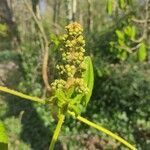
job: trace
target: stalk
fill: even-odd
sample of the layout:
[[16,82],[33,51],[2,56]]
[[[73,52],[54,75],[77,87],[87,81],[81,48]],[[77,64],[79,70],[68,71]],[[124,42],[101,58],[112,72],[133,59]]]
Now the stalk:
[[76,116],[75,113],[68,111],[69,114],[77,119],[82,122],[98,130],[103,132],[108,135],[120,142],[130,149],[133,150],[137,150],[137,149],[125,140],[117,135],[108,130],[103,127],[92,122],[80,116]]
[[60,130],[64,121],[65,117],[63,114],[61,114],[58,122],[55,130],[53,135],[52,140],[50,144],[49,150],[53,150],[56,142],[58,138],[58,136],[60,132]]
[[0,86],[0,91],[14,95],[22,98],[25,99],[38,102],[44,104],[45,104],[45,100],[42,99],[37,97],[30,96],[26,94],[24,94],[20,92],[10,89],[6,87]]

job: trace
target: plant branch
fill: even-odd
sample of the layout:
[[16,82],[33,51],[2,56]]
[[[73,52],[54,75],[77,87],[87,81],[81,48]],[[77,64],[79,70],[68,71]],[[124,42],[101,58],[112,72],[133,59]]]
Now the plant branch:
[[51,91],[51,88],[48,81],[48,72],[47,74],[48,70],[48,66],[47,68],[48,64],[48,57],[49,59],[48,51],[49,47],[47,46],[49,45],[46,34],[44,30],[43,26],[36,16],[33,11],[29,5],[26,1],[27,0],[24,0],[24,2],[26,6],[31,14],[39,29],[43,38],[44,42],[44,53],[43,60],[42,71],[42,75],[45,86],[48,91]]
[[52,140],[50,145],[49,150],[53,150],[56,142],[59,134],[60,132],[60,130],[64,121],[65,117],[63,114],[61,114],[59,120],[57,124],[57,126],[53,135]]
[[138,43],[142,42],[145,38],[145,31],[142,36],[138,39],[137,40],[133,39],[131,39],[133,42]]
[[48,43],[47,38],[42,25],[34,13],[32,9],[29,4],[29,2],[28,4],[26,0],[23,0],[27,8],[31,14],[39,29],[43,37],[44,41],[47,41]]
[[45,104],[45,100],[44,100],[40,98],[27,95],[17,91],[10,89],[6,87],[0,86],[0,91],[14,95],[22,98],[25,99],[37,102],[44,104]]
[[146,21],[144,25],[144,29],[145,39],[147,38],[148,31],[148,27],[149,13],[149,8],[150,0],[146,0],[145,5],[145,19]]
[[149,15],[149,5],[150,1],[148,0],[146,0],[145,3],[145,18],[140,20],[140,19],[133,18],[131,19],[133,22],[143,24],[143,34],[138,40],[134,40],[132,39],[133,42],[139,43],[143,41],[145,39],[147,39],[147,34],[149,29],[148,24],[150,22]]
[[148,21],[149,24],[150,20],[145,20],[147,19],[143,20],[137,19],[136,18],[132,18],[131,20],[136,23],[141,23],[142,24]]
[[75,113],[68,111],[69,114],[77,119],[82,122],[98,130],[103,132],[108,135],[112,137],[126,146],[132,150],[137,150],[137,149],[125,140],[117,135],[108,130],[103,127],[92,122],[80,116],[76,116]]
[[126,46],[119,46],[119,48],[123,49],[130,53],[131,53],[135,50],[139,48],[141,45],[141,43],[140,43],[135,46],[130,48]]
[[48,50],[49,48],[47,44],[46,43],[45,48],[43,60],[42,73],[43,79],[45,86],[48,91],[51,91],[51,87],[50,87],[49,83],[48,79],[49,81],[48,76],[48,58],[49,60]]
[[131,51],[133,51],[137,49],[141,46],[141,43],[140,43],[135,46],[131,48]]

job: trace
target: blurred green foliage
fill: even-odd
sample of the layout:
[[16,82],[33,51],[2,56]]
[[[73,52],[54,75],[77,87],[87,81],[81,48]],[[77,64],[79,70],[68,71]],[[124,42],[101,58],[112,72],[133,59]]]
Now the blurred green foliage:
[[[149,117],[150,111],[149,107],[150,101],[150,67],[148,55],[150,44],[148,38],[144,39],[137,43],[143,32],[142,28],[132,22],[132,17],[137,15],[138,17],[143,14],[142,10],[143,8],[138,1],[130,0],[108,0],[106,5],[106,1],[103,0],[101,8],[107,8],[108,14],[104,13],[104,16],[98,16],[102,12],[93,12],[95,19],[94,29],[89,32],[85,27],[86,50],[92,57],[94,65],[95,83],[91,101],[88,103],[87,112],[82,116],[88,116],[89,119],[101,124],[137,146],[139,150],[149,150],[150,144],[150,122]],[[19,101],[17,98],[3,95],[0,98],[0,119],[2,119],[8,132],[9,142],[12,149],[27,150],[33,149],[38,150],[42,150],[47,148],[51,139],[51,132],[54,131],[56,123],[49,112],[49,108],[36,104],[33,105],[29,102]],[[43,54],[42,47],[44,46],[36,25],[28,23],[29,26],[25,33],[21,30],[22,41],[20,45],[20,51],[10,51],[10,43],[9,36],[2,34],[6,29],[5,25],[0,25],[0,39],[2,50],[0,50],[0,62],[7,61],[16,61],[19,68],[20,78],[17,77],[18,81],[11,83],[11,87],[17,89],[22,92],[37,96],[43,96],[43,84],[41,72]],[[92,129],[71,119],[66,118],[56,149],[61,149],[62,147],[70,150],[81,149],[89,149],[91,145],[95,149],[122,149],[126,149],[119,144],[103,134],[98,133],[99,137],[95,136],[96,130]],[[54,28],[49,28],[49,23],[44,22],[44,28],[46,31],[47,37],[54,44],[50,45],[49,51],[52,56],[50,60],[49,67],[50,72],[49,76],[51,80],[55,78],[56,74],[51,65],[55,65],[57,61],[58,57],[57,53],[59,49],[61,37],[54,33]],[[12,82],[16,75],[12,74],[8,76],[9,82]],[[99,7],[98,3],[94,3],[95,9]],[[63,22],[61,26],[65,24],[64,19],[60,17]],[[114,6],[114,1],[118,4]],[[96,10],[100,11],[100,8]]]
[[9,149],[8,148],[8,139],[5,129],[4,125],[2,121],[0,121],[0,149],[5,150]]
[[8,31],[7,26],[6,24],[0,24],[0,36],[1,36],[5,37],[7,34],[7,29]]

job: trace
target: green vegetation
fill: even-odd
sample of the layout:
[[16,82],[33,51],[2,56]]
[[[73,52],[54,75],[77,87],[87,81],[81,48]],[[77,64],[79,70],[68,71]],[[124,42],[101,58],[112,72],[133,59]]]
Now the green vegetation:
[[[61,79],[56,79],[52,84],[52,96],[46,100],[43,100],[37,97],[33,97],[7,88],[0,85],[0,91],[8,93],[25,99],[35,101],[44,104],[48,104],[50,108],[52,114],[55,120],[59,120],[58,121],[56,128],[50,144],[49,150],[53,150],[62,126],[64,122],[67,113],[82,122],[94,128],[107,134],[122,143],[129,148],[133,150],[136,150],[136,148],[120,137],[116,135],[110,131],[84,118],[79,115],[86,107],[90,99],[92,94],[94,78],[92,62],[89,56],[85,57],[84,54],[85,50],[84,49],[85,42],[83,38],[82,33],[83,30],[79,23],[74,22],[65,27],[68,34],[64,34],[63,39],[61,51],[61,59],[59,63],[56,68],[58,69],[58,74],[60,74]],[[3,133],[0,138],[4,139]],[[2,127],[1,133],[4,132]]]
[[0,122],[0,149],[5,150],[9,149],[8,148],[8,138],[6,134],[6,132],[4,126],[2,122]]
[[[18,96],[25,96],[24,98],[42,97],[47,103],[46,105],[33,103],[2,92],[0,94],[0,119],[3,123],[6,129],[9,143],[8,145],[9,149],[43,150],[43,148],[48,149],[54,131],[63,107],[63,113],[67,110],[76,114],[72,114],[77,120],[80,115],[98,124],[99,124],[125,139],[134,145],[140,150],[148,150],[150,145],[150,123],[149,119],[150,83],[150,67],[149,63],[150,38],[149,20],[150,0],[111,0],[105,1],[89,0],[85,1],[71,0],[54,0],[56,1],[48,0],[46,3],[45,13],[40,6],[41,0],[31,1],[26,0],[7,3],[5,0],[2,0],[0,12],[0,87],[4,86],[19,91]],[[123,145],[105,134],[87,126],[71,117],[68,113],[65,113],[65,120],[54,149],[76,149],[126,149]],[[85,63],[91,65],[91,58],[93,63],[94,81],[94,86],[87,79],[92,79],[92,73],[84,69],[84,65],[75,64],[74,59],[71,49],[76,42],[72,37],[61,36],[64,32],[64,27],[69,23],[74,21],[79,22],[84,28],[83,35],[78,40],[80,46],[82,47],[79,51],[75,49],[76,57],[80,60],[80,64]],[[25,97],[28,95],[20,95],[20,92],[29,94],[32,97]],[[64,87],[68,87],[67,99]],[[74,67],[74,64],[79,70],[77,73]],[[62,92],[56,90],[59,86]],[[59,83],[54,83],[62,81],[63,86]],[[65,86],[68,80],[69,86]],[[36,102],[41,99],[35,98]],[[75,88],[68,88],[73,85]],[[84,38],[86,43],[84,48]],[[72,61],[68,61],[71,56]],[[94,92],[91,93],[92,87]],[[10,90],[9,93],[14,92]],[[3,89],[4,91],[9,89]],[[71,80],[67,79],[74,78]]]

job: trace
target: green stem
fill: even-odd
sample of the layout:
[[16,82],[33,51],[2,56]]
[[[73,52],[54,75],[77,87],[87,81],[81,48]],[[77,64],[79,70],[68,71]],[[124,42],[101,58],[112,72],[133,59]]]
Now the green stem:
[[10,89],[6,87],[0,86],[0,91],[14,95],[28,100],[35,101],[40,103],[45,104],[45,100],[44,100],[40,98],[27,95],[17,91]]
[[116,135],[110,131],[106,129],[103,127],[101,127],[101,126],[94,123],[80,116],[76,116],[75,113],[68,111],[68,113],[72,116],[76,118],[80,121],[100,131],[101,131],[110,136],[117,140],[126,146],[130,149],[133,150],[137,150],[137,149],[125,140],[117,135]]
[[51,143],[50,144],[49,150],[53,150],[56,142],[59,134],[60,132],[61,127],[64,121],[65,117],[63,114],[61,114],[59,120],[57,124],[57,126],[54,132]]

